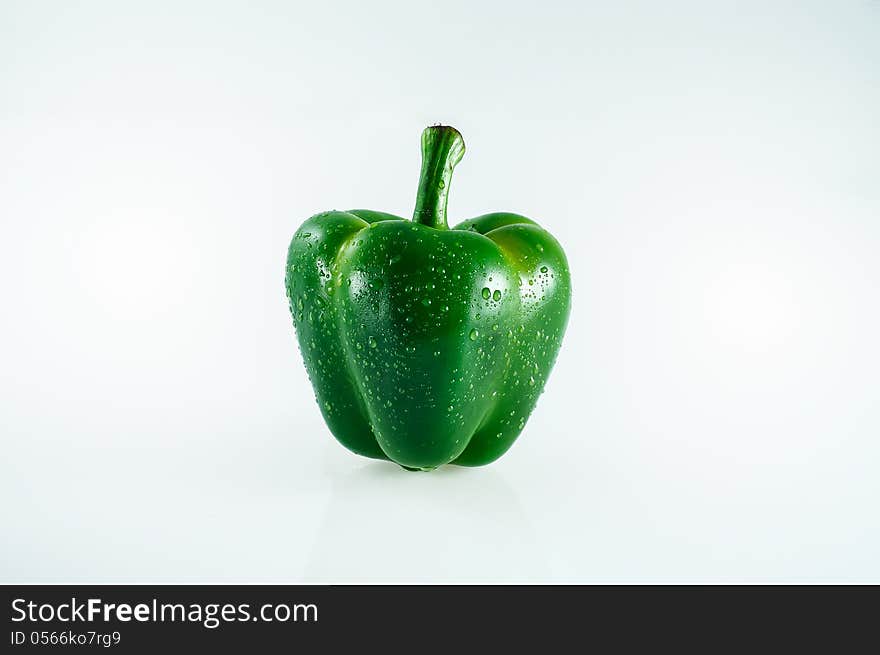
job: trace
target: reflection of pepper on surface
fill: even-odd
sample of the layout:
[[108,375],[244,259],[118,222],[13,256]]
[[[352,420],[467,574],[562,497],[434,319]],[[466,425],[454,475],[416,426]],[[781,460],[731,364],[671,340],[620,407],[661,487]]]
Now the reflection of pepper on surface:
[[531,220],[512,213],[491,213],[447,228],[446,207],[452,172],[464,153],[464,140],[452,126],[427,127],[422,136],[422,168],[413,222],[385,213],[363,210],[325,212],[308,219],[293,236],[288,255],[285,285],[303,358],[325,420],[336,438],[352,451],[370,457],[392,460],[406,468],[429,470],[447,463],[474,466],[489,463],[502,455],[519,435],[545,384],[559,348],[570,309],[570,278],[565,254],[556,240]]
[[[530,584],[550,581],[560,563],[548,549],[547,535],[542,534],[528,510],[535,499],[526,499],[517,477],[507,478],[508,470],[495,467],[479,471],[456,467],[443,467],[432,476],[413,476],[385,462],[363,461],[362,466],[351,465],[342,472],[325,470],[332,487],[317,525],[311,549],[302,562],[303,568],[298,581],[313,584],[465,584],[475,579],[484,584],[511,583]],[[443,526],[436,529],[404,529],[400,526]],[[358,557],[352,557],[352,544],[357,544]],[[425,557],[429,553],[442,553],[442,556]]]

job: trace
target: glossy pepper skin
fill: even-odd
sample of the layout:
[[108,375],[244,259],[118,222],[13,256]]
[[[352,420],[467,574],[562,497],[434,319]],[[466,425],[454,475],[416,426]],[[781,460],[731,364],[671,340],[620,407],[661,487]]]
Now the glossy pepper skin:
[[351,451],[368,457],[392,460],[407,469],[430,470],[449,463],[476,467],[493,461],[507,451],[522,430],[544,386],[558,352],[571,307],[569,266],[561,246],[549,233],[527,218],[511,213],[494,213],[467,220],[450,229],[446,225],[446,203],[453,169],[465,152],[460,132],[449,126],[432,126],[422,134],[422,169],[413,221],[369,210],[331,211],[311,217],[296,231],[289,248],[286,272],[287,295],[302,355],[325,421],[336,438]]

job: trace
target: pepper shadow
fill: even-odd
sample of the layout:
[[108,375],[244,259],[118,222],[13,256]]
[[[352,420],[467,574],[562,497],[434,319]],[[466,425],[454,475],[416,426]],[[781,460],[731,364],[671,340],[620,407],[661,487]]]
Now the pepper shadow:
[[428,473],[405,471],[389,462],[371,462],[340,477],[333,483],[331,496],[304,572],[304,582],[329,584],[352,583],[520,583],[547,581],[549,576],[546,556],[513,488],[498,471],[486,467],[473,469],[450,466]]

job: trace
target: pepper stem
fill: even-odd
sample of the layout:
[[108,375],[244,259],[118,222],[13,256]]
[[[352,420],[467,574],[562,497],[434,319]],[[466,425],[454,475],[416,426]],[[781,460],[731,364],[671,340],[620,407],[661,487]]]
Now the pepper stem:
[[450,126],[437,125],[428,127],[422,132],[422,165],[413,221],[437,229],[447,229],[446,211],[448,194],[453,170],[464,154],[465,146],[463,138],[457,130]]

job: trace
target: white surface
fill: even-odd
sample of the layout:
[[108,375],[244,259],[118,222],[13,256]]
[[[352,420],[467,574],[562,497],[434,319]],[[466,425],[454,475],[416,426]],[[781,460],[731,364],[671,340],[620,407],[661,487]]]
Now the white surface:
[[[0,272],[0,403],[3,456],[0,460],[0,582],[98,582],[880,581],[880,386],[880,183],[880,5],[876,2],[722,5],[649,3],[619,7],[543,2],[526,8],[505,3],[274,3],[5,3],[0,6]],[[565,245],[573,270],[573,311],[561,355],[537,409],[515,448],[490,468],[412,474],[346,453],[324,428],[296,347],[282,286],[285,247],[301,220],[324,209],[364,207],[410,215],[417,185],[420,130],[435,121],[460,128],[469,150],[456,172],[449,205],[452,221],[494,210],[515,210],[541,221]]]

